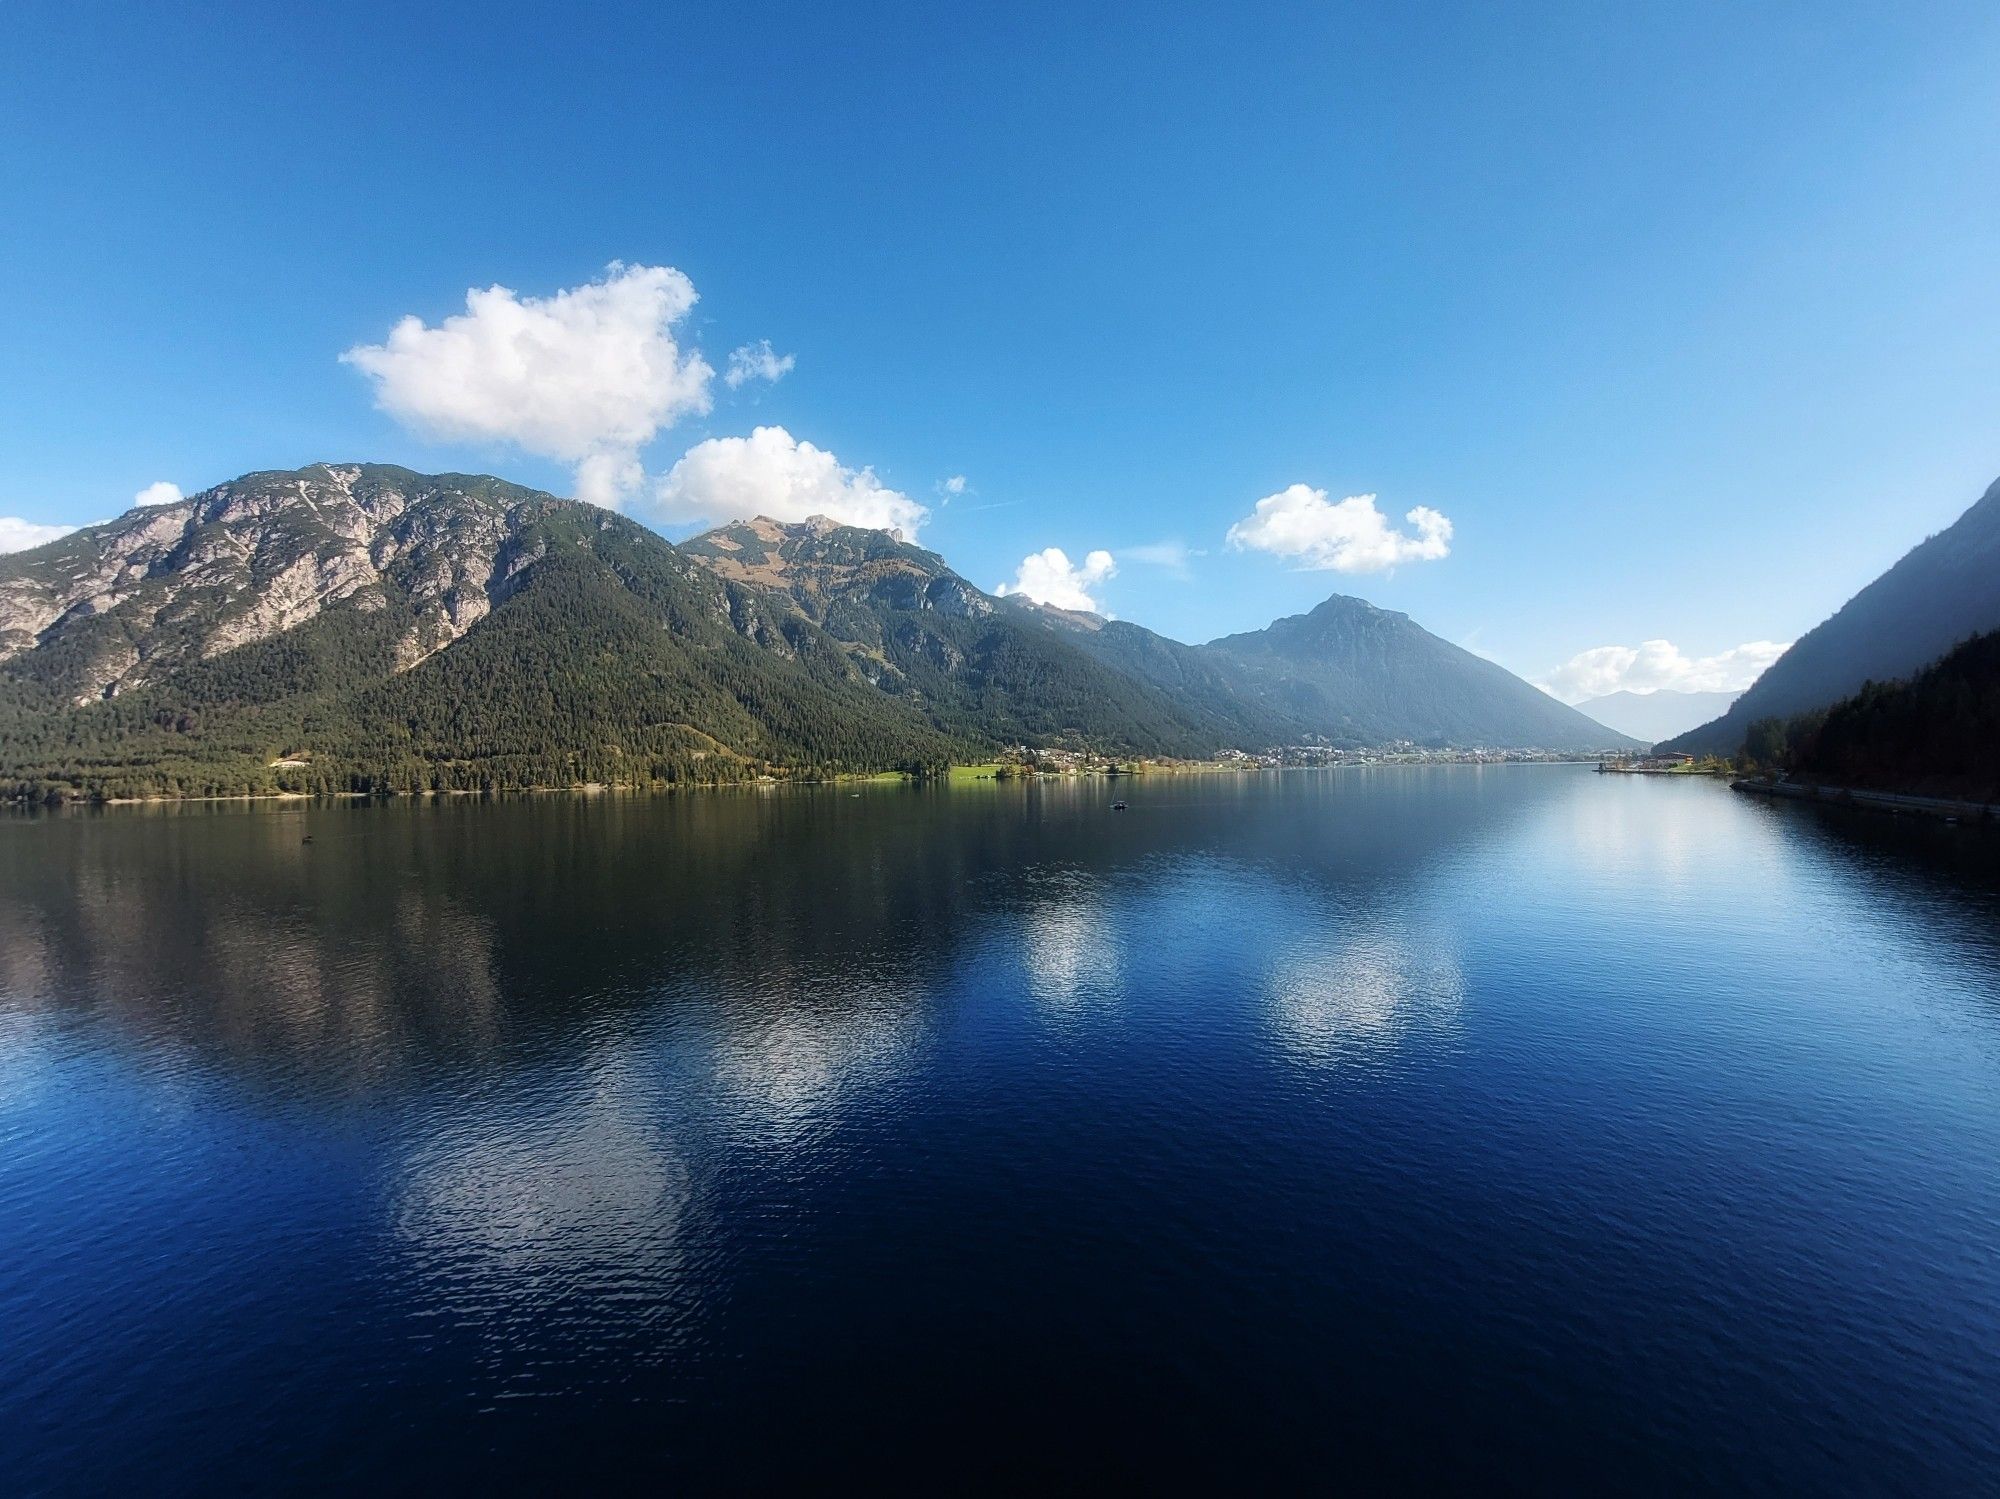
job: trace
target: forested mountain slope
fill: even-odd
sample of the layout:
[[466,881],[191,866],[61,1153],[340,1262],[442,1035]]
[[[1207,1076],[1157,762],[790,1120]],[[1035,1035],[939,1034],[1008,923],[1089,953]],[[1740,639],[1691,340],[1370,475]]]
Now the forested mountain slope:
[[281,633],[342,604],[362,613],[394,613],[394,662],[407,667],[461,634],[490,608],[494,596],[533,555],[515,543],[531,521],[569,503],[497,479],[456,475],[427,476],[376,465],[317,465],[300,471],[255,473],[171,504],[138,509],[30,552],[0,558],[0,664],[81,704],[163,679],[175,669]]
[[1120,752],[1200,756],[1239,742],[1239,724],[1198,701],[1097,659],[1034,614],[984,593],[948,567],[940,557],[886,532],[842,526],[823,518],[788,525],[762,518],[719,528],[682,543],[680,549],[725,579],[783,600],[848,647],[859,669],[887,695],[910,706],[943,732],[1007,743],[1075,742]]
[[1256,695],[1243,689],[1240,670],[1203,646],[1187,645],[1130,622],[1107,619],[1097,614],[1059,609],[1012,596],[1001,602],[1041,627],[1057,633],[1090,656],[1119,673],[1147,683],[1201,714],[1227,732],[1231,743],[1241,747],[1271,746],[1319,737],[1315,727],[1258,701]]
[[1024,744],[1179,758],[1300,741],[1599,748],[1619,740],[1498,669],[1358,600],[1333,600],[1309,616],[1198,648],[1136,626],[990,596],[900,536],[817,521],[728,525],[677,546],[624,516],[484,476],[422,475],[378,465],[318,465],[251,475],[0,560],[0,784],[13,794],[167,795],[672,783],[939,767]]
[[844,648],[809,621],[692,563],[651,531],[610,512],[488,480],[417,476],[398,469],[323,468],[248,477],[155,514],[142,511],[7,561],[15,626],[0,673],[0,778],[20,789],[54,786],[101,794],[203,794],[277,789],[426,789],[632,781],[728,780],[776,769],[826,772],[940,764],[976,749],[897,709],[857,672]]
[[1262,630],[1224,637],[1203,648],[1207,656],[1224,664],[1240,690],[1259,706],[1337,742],[1368,744],[1404,739],[1426,745],[1590,750],[1621,747],[1633,743],[1496,665],[1426,631],[1403,614],[1382,610],[1357,598],[1335,595],[1308,613],[1279,620]]
[[1788,722],[1782,760],[1796,776],[1827,784],[2000,802],[2000,651],[2000,631],[1967,640],[1907,681],[1871,684],[1823,713],[1813,713]]
[[1628,747],[1635,741],[1584,717],[1497,666],[1452,646],[1407,619],[1356,599],[1334,596],[1311,613],[1204,645],[1186,645],[1127,622],[1029,604],[1021,606],[1103,662],[1197,706],[1246,744],[1322,742],[1348,746],[1377,746],[1406,740],[1426,746],[1590,750]]
[[1718,719],[1667,742],[1662,748],[1698,753],[1734,754],[1741,749],[1750,726],[1762,719],[1785,718],[1829,706],[1871,682],[1885,682],[1911,676],[1972,635],[2000,628],[2000,479],[1951,526],[1923,541],[1822,623],[1803,636]]

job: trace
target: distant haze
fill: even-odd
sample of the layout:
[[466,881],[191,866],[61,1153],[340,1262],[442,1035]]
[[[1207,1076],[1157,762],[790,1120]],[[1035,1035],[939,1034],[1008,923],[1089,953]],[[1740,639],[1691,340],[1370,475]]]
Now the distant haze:
[[1595,721],[1617,731],[1650,743],[1679,735],[1722,715],[1741,693],[1730,691],[1678,691],[1663,689],[1645,694],[1623,690],[1576,704],[1578,710]]

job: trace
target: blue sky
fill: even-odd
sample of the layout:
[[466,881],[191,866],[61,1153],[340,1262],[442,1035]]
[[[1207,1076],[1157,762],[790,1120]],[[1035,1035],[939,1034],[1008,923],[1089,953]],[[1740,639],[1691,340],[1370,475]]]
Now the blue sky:
[[[0,13],[0,390],[0,515],[51,525],[104,518],[156,480],[192,491],[248,470],[337,458],[490,471],[574,493],[579,449],[644,469],[606,492],[669,534],[768,483],[929,510],[918,537],[986,587],[1017,578],[1025,556],[1060,547],[1101,607],[1188,640],[1256,626],[1341,591],[1396,609],[1534,679],[1587,650],[1671,641],[1646,680],[1599,656],[1590,683],[1707,685],[1742,643],[1789,641],[2000,476],[2000,13],[1992,5],[1673,5],[511,8],[13,6]],[[499,388],[477,323],[443,335],[472,288],[509,287],[528,321],[595,324],[591,284],[652,295],[651,393],[620,388],[621,351],[555,350],[569,403],[552,415]],[[730,352],[766,341],[790,370],[726,384]],[[425,326],[403,357],[349,360],[410,315]],[[1372,493],[1387,530],[1333,506]],[[1404,518],[1418,508],[1449,521],[1448,540]]]

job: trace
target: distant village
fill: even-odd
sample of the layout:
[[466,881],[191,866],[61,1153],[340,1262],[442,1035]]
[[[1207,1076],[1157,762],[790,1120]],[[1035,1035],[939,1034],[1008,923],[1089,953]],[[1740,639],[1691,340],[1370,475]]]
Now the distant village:
[[1587,763],[1601,758],[1594,753],[1524,749],[1456,748],[1425,747],[1408,740],[1380,746],[1355,748],[1312,743],[1278,746],[1254,753],[1228,748],[1207,761],[1123,758],[1062,746],[1013,746],[995,769],[996,776],[1047,774],[1136,774],[1154,771],[1215,769],[1250,770],[1314,767],[1428,764]]

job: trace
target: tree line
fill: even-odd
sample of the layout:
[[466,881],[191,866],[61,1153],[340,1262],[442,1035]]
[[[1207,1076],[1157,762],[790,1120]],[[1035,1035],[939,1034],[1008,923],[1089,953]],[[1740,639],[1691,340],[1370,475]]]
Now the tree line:
[[1748,764],[1835,784],[1987,800],[2000,799],[2000,631],[1968,639],[1908,680],[1865,684],[1857,693],[1831,707],[1786,718],[1765,718],[1749,726],[1741,755]]

